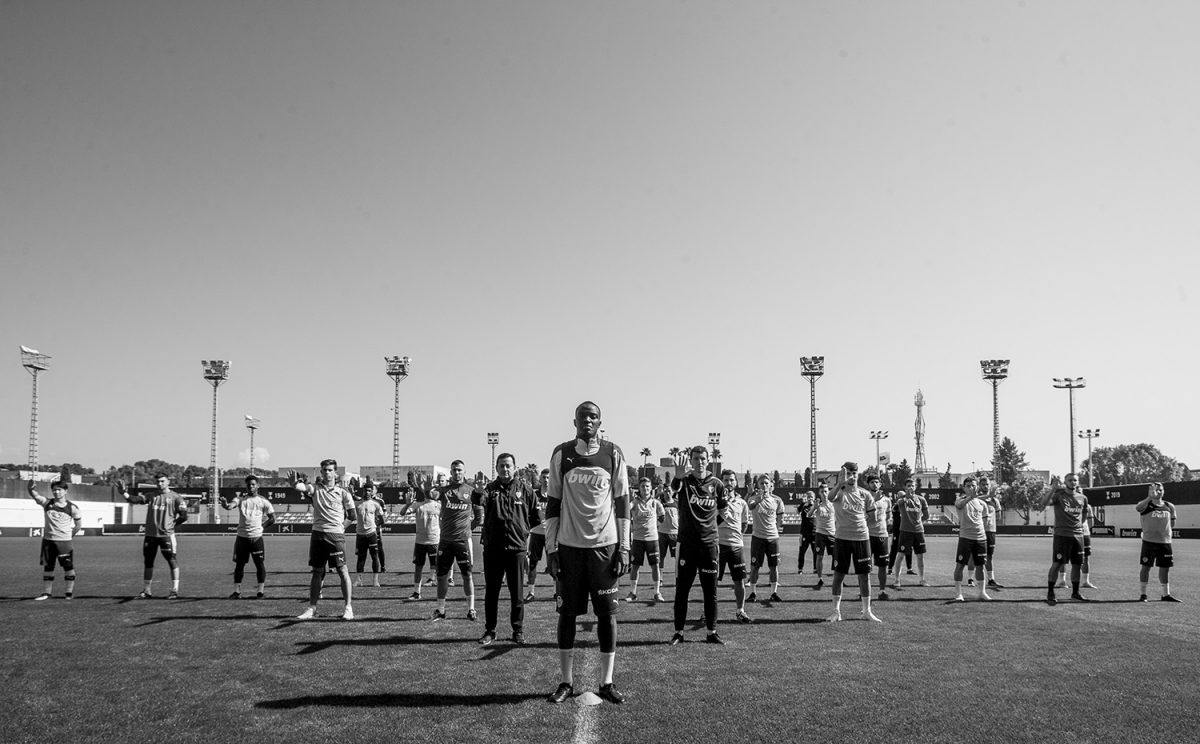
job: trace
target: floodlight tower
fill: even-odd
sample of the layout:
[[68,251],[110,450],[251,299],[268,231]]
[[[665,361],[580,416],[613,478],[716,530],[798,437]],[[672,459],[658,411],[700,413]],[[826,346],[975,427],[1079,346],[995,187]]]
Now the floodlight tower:
[[393,457],[391,478],[393,486],[400,486],[399,478],[400,462],[399,457],[400,445],[399,388],[401,382],[406,379],[410,371],[412,362],[411,358],[407,356],[397,356],[389,357],[385,356],[386,374],[394,380],[394,395],[393,450]]
[[1079,430],[1078,437],[1087,440],[1088,452],[1088,488],[1094,487],[1094,464],[1092,460],[1092,439],[1100,437],[1100,428],[1093,429]]
[[39,373],[48,369],[50,356],[25,346],[20,346],[21,360],[22,366],[29,371],[32,377],[32,395],[30,429],[28,445],[28,466],[30,470],[36,470],[38,463],[38,409],[39,405],[38,384],[38,377]]
[[721,435],[720,432],[708,432],[708,442],[710,449],[711,460],[710,465],[715,476],[716,474],[715,466],[716,464],[716,455],[720,442]]
[[875,461],[876,473],[880,472],[880,441],[889,437],[889,431],[871,431],[869,434],[869,438],[875,442],[876,455]]
[[802,369],[802,376],[808,379],[810,386],[810,468],[813,478],[816,479],[817,465],[817,453],[816,402],[815,389],[817,380],[824,374],[824,356],[814,356],[812,357],[801,357],[800,362]]
[[1008,368],[1010,360],[980,360],[983,380],[991,382],[993,390],[993,455],[992,459],[993,469],[993,478],[996,483],[1000,483],[1000,470],[998,462],[1000,439],[998,416],[998,384],[1008,376]]
[[920,474],[928,471],[925,449],[925,422],[923,414],[923,408],[926,401],[920,388],[914,396],[914,401],[917,411],[915,422],[915,437],[916,447],[914,469],[914,474]]
[[216,504],[219,493],[219,475],[217,463],[218,444],[217,446],[218,394],[218,387],[228,379],[230,362],[222,360],[202,361],[204,379],[212,385],[213,391],[210,449],[211,486],[210,515],[213,523],[219,523],[220,519],[216,508]]
[[249,432],[249,468],[251,476],[255,475],[254,458],[255,452],[254,445],[254,441],[256,430],[260,427],[261,420],[246,413],[245,418],[245,425]]
[[499,443],[499,432],[487,432],[487,443],[491,446],[492,456],[492,464],[491,469],[493,480],[496,474],[495,468],[496,454],[496,448]]
[[1075,437],[1074,390],[1086,387],[1086,380],[1082,377],[1076,378],[1053,378],[1053,386],[1058,389],[1067,389],[1069,397],[1069,430],[1070,452],[1071,461],[1067,473],[1074,473],[1076,466]]

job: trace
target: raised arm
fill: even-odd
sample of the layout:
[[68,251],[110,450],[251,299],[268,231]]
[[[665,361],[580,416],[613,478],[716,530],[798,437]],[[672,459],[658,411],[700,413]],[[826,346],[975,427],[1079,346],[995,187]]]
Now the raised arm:
[[40,506],[45,506],[49,503],[49,499],[38,492],[35,485],[35,483],[32,479],[27,482],[27,490],[31,498]]
[[1041,510],[1045,509],[1055,496],[1057,491],[1053,489],[1048,489],[1037,501],[1037,509]]
[[117,480],[116,485],[119,491],[122,495],[125,501],[132,504],[146,504],[148,501],[145,496],[136,492],[131,493],[123,480]]
[[1155,486],[1153,484],[1148,487],[1148,495],[1135,505],[1135,510],[1139,513],[1144,513],[1152,502],[1156,494]]

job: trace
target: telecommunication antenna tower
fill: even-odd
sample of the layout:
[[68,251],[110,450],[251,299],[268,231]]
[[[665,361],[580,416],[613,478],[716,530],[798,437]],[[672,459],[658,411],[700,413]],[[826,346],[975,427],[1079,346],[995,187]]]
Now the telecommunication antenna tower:
[[20,346],[22,366],[29,371],[32,377],[32,396],[30,429],[28,445],[28,466],[30,470],[36,470],[38,463],[38,409],[39,405],[38,382],[39,373],[48,369],[50,356],[24,346]]
[[914,473],[920,473],[929,472],[926,461],[925,442],[925,422],[923,414],[923,408],[925,404],[925,399],[921,390],[918,390],[914,398],[914,401],[917,411],[915,423],[915,434],[916,450],[914,468]]

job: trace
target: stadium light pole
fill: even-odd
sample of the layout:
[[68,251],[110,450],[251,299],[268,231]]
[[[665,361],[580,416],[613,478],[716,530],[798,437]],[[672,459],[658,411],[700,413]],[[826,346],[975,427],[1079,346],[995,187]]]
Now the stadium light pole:
[[[715,453],[719,446],[721,436],[720,432],[708,432],[708,442],[710,449],[710,454]],[[715,454],[711,458],[711,465],[714,475],[716,475],[715,467],[716,463],[716,459]]]
[[255,453],[254,445],[254,441],[256,430],[260,427],[261,420],[246,413],[245,418],[245,425],[249,433],[249,468],[251,477],[255,475],[254,457]]
[[1058,389],[1067,389],[1069,400],[1069,429],[1070,455],[1071,461],[1067,473],[1074,473],[1076,468],[1075,433],[1074,394],[1074,390],[1086,387],[1086,380],[1082,377],[1074,378],[1053,378],[1053,386]]
[[391,478],[393,486],[400,487],[399,476],[400,465],[399,456],[400,427],[399,404],[399,385],[410,373],[412,361],[408,356],[395,356],[389,357],[385,356],[386,374],[394,381],[394,396],[393,447],[392,470]]
[[38,379],[39,373],[48,370],[50,356],[22,345],[20,349],[22,366],[32,375],[32,395],[30,427],[28,445],[28,466],[31,471],[37,470],[39,457],[38,452],[38,416],[39,402]]
[[815,390],[817,380],[824,374],[824,356],[814,356],[812,357],[801,357],[800,362],[802,369],[802,376],[808,379],[810,386],[810,466],[812,478],[816,479],[817,467],[817,437],[816,416],[817,412]]
[[493,479],[494,481],[496,472],[495,470],[496,448],[499,443],[499,432],[487,432],[487,443],[491,446],[492,456],[491,460],[492,460],[491,470]]
[[1092,429],[1080,430],[1077,436],[1087,440],[1088,454],[1088,488],[1094,487],[1094,464],[1092,460],[1092,439],[1100,437],[1100,428]]
[[1000,469],[998,461],[1000,442],[1000,436],[998,412],[998,386],[1001,381],[1007,378],[1010,360],[995,360],[981,360],[980,363],[983,380],[991,382],[993,394],[993,449],[992,453],[993,479],[996,483],[1000,483]]
[[219,476],[217,464],[218,447],[217,442],[218,424],[218,387],[228,379],[230,362],[223,360],[204,360],[202,363],[204,379],[210,383],[213,389],[210,452],[211,482],[211,497],[209,506],[210,518],[213,524],[219,523],[220,519],[217,511],[216,504],[219,493]]
[[889,433],[888,431],[871,431],[869,434],[869,438],[875,442],[875,462],[876,472],[880,474],[881,482],[882,480],[882,475],[880,472],[880,442],[888,437]]

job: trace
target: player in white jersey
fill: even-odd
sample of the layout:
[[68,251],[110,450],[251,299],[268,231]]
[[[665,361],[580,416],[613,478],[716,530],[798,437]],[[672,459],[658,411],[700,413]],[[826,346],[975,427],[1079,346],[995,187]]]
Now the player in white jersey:
[[858,463],[848,462],[843,465],[839,480],[830,498],[834,508],[836,542],[833,560],[833,577],[832,588],[834,613],[827,619],[831,622],[841,621],[841,590],[846,575],[852,571],[857,575],[862,606],[859,614],[866,620],[881,622],[871,609],[870,573],[871,557],[869,534],[866,514],[874,505],[874,495],[857,485]]
[[326,459],[320,462],[320,475],[315,486],[304,481],[294,472],[288,474],[292,485],[300,494],[309,496],[312,500],[313,522],[310,538],[309,565],[312,569],[308,608],[296,618],[307,621],[317,615],[317,606],[321,593],[321,586],[327,567],[337,572],[344,600],[342,619],[353,620],[351,579],[345,560],[345,527],[347,519],[354,521],[355,506],[350,492],[337,484],[337,462],[333,459]]
[[561,682],[547,700],[559,704],[573,695],[573,653],[578,615],[585,613],[590,599],[595,616],[600,658],[600,697],[618,705],[625,699],[612,682],[615,663],[618,578],[628,570],[630,539],[628,511],[628,476],[621,448],[600,438],[601,410],[594,402],[586,401],[576,408],[574,416],[575,438],[556,447],[551,455],[546,537],[547,569],[558,581],[558,622],[557,629]]
[[1154,483],[1150,485],[1148,496],[1134,507],[1141,517],[1142,541],[1140,560],[1141,565],[1139,579],[1141,592],[1139,601],[1146,602],[1150,568],[1156,564],[1159,568],[1159,578],[1161,586],[1161,602],[1181,602],[1171,594],[1169,580],[1169,571],[1173,564],[1172,537],[1177,514],[1173,504],[1164,500],[1164,487],[1162,483]]
[[241,587],[247,562],[253,560],[255,566],[257,583],[256,598],[264,598],[266,572],[265,563],[264,528],[274,523],[275,517],[273,507],[269,500],[259,495],[259,481],[254,475],[245,477],[246,492],[230,500],[220,497],[219,502],[225,510],[238,509],[238,524],[234,548],[234,590],[229,599],[241,599]]
[[380,549],[385,510],[381,501],[375,498],[376,488],[373,483],[367,483],[362,499],[356,501],[355,506],[356,538],[356,559],[355,586],[362,586],[362,576],[368,556],[371,562],[374,588],[381,586],[380,574],[383,570]]
[[892,517],[892,501],[883,491],[880,477],[874,473],[867,478],[867,486],[875,499],[874,506],[866,511],[870,549],[874,563],[877,568],[880,590],[879,599],[886,601],[889,597],[886,591],[888,573],[890,521]]
[[955,602],[963,602],[962,585],[964,570],[968,563],[974,562],[980,601],[986,601],[991,599],[986,590],[983,574],[987,548],[985,526],[985,515],[988,507],[977,488],[975,478],[969,476],[963,480],[961,494],[956,500],[955,505],[959,519],[959,536],[954,574],[956,593]]
[[779,559],[779,540],[785,507],[782,499],[772,492],[771,479],[765,474],[760,474],[755,480],[755,493],[747,499],[747,503],[752,515],[750,590],[748,601],[756,602],[758,578],[764,559],[768,566],[771,589],[770,602],[783,602],[778,593],[779,579],[778,563]]
[[822,575],[824,556],[828,553],[832,559],[835,543],[834,533],[836,529],[833,504],[829,500],[829,488],[827,484],[822,483],[817,486],[817,496],[810,509],[809,514],[814,524],[813,552],[814,556],[814,571],[818,582],[814,585],[813,590],[820,590],[824,585]]
[[745,611],[744,607],[746,599],[746,579],[743,535],[750,520],[750,510],[746,501],[738,494],[736,473],[727,469],[723,474],[722,478],[726,491],[726,506],[722,514],[723,518],[718,524],[718,582],[720,581],[726,568],[728,567],[733,584],[736,606],[735,619],[743,623],[751,623],[752,619]]
[[421,577],[427,560],[432,573],[436,573],[440,535],[440,516],[441,506],[439,501],[426,492],[413,489],[408,492],[406,501],[398,512],[402,517],[410,511],[414,513],[415,536],[413,558],[414,571],[413,578],[414,592],[407,598],[412,601],[421,600]]
[[665,517],[665,509],[654,495],[652,483],[648,477],[641,477],[638,483],[638,492],[630,506],[631,542],[630,592],[625,599],[626,602],[636,601],[640,569],[644,562],[649,565],[655,588],[654,601],[663,601],[660,591],[661,582],[660,558],[658,551],[657,526]]
[[60,479],[51,484],[51,497],[42,496],[37,490],[32,480],[27,482],[27,489],[31,497],[45,512],[40,558],[43,570],[44,592],[33,599],[40,601],[50,599],[53,593],[54,574],[56,563],[63,569],[65,582],[65,599],[73,599],[74,587],[77,576],[75,571],[72,536],[82,529],[82,515],[78,507],[66,498],[69,486],[67,482]]

